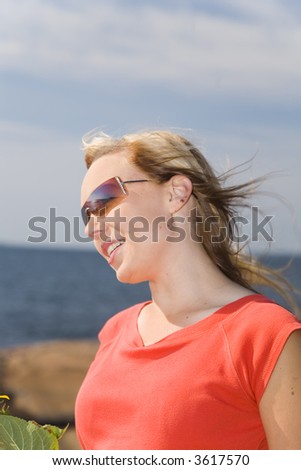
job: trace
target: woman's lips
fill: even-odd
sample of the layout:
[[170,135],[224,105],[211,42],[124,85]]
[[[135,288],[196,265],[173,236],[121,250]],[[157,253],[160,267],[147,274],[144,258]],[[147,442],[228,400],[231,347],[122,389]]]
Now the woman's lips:
[[115,248],[111,253],[108,260],[108,264],[112,265],[111,264],[113,263],[116,253],[119,252],[122,247],[123,247],[124,243],[123,241],[122,243]]
[[101,254],[102,253],[104,257],[109,258],[110,258],[111,253],[110,247],[111,247],[116,244],[124,243],[125,241],[125,239],[123,238],[121,239],[116,239],[104,242],[103,241],[100,245]]

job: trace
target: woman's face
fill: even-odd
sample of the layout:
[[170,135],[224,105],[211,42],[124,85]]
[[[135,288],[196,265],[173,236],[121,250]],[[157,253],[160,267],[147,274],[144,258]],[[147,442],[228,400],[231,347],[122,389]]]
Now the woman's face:
[[[106,212],[105,217],[98,217],[93,214],[85,230],[87,235],[93,238],[96,249],[108,262],[116,272],[117,277],[121,282],[134,283],[148,281],[155,278],[160,263],[166,258],[168,251],[166,240],[167,233],[166,222],[170,216],[169,207],[170,196],[166,185],[159,185],[151,181],[124,184],[128,196],[118,202]],[[147,179],[150,178],[130,162],[128,150],[102,156],[93,163],[86,174],[82,184],[81,201],[83,205],[94,190],[101,184],[111,178],[117,176],[123,181]]]

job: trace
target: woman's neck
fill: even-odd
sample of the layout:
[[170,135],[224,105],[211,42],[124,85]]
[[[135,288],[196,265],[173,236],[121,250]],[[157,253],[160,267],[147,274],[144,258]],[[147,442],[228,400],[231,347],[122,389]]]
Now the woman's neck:
[[173,254],[171,262],[167,263],[165,258],[164,268],[158,269],[158,274],[156,279],[151,280],[149,284],[153,303],[153,308],[163,313],[166,318],[170,320],[180,319],[184,315],[197,313],[217,308],[239,298],[253,292],[235,283],[226,276],[211,260],[204,250],[198,246],[196,250],[183,249]]

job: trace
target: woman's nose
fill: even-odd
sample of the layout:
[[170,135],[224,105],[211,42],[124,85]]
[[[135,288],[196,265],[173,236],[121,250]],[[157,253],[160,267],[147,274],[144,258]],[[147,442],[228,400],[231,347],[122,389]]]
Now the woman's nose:
[[101,238],[104,242],[108,239],[108,235],[106,232],[106,228],[105,217],[104,217],[97,215],[91,214],[91,216],[85,228],[85,234],[89,237],[93,239],[97,238],[97,239]]
[[95,237],[96,233],[100,231],[104,231],[105,229],[104,217],[100,217],[96,215],[92,214],[85,228],[85,233],[88,237],[93,238]]

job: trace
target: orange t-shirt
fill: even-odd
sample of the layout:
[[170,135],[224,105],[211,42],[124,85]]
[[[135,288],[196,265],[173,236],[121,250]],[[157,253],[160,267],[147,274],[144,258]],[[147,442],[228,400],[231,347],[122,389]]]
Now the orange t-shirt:
[[144,347],[137,327],[137,319],[142,308],[147,302],[136,305],[121,312],[110,319],[100,332],[100,347],[78,394],[75,412],[77,434],[83,449],[105,449],[109,450],[211,449],[268,449],[267,442],[258,409],[258,405],[278,358],[289,335],[296,329],[301,329],[301,323],[288,311],[261,295],[254,294],[235,301],[221,308],[210,316],[192,325],[177,331],[152,345]]

